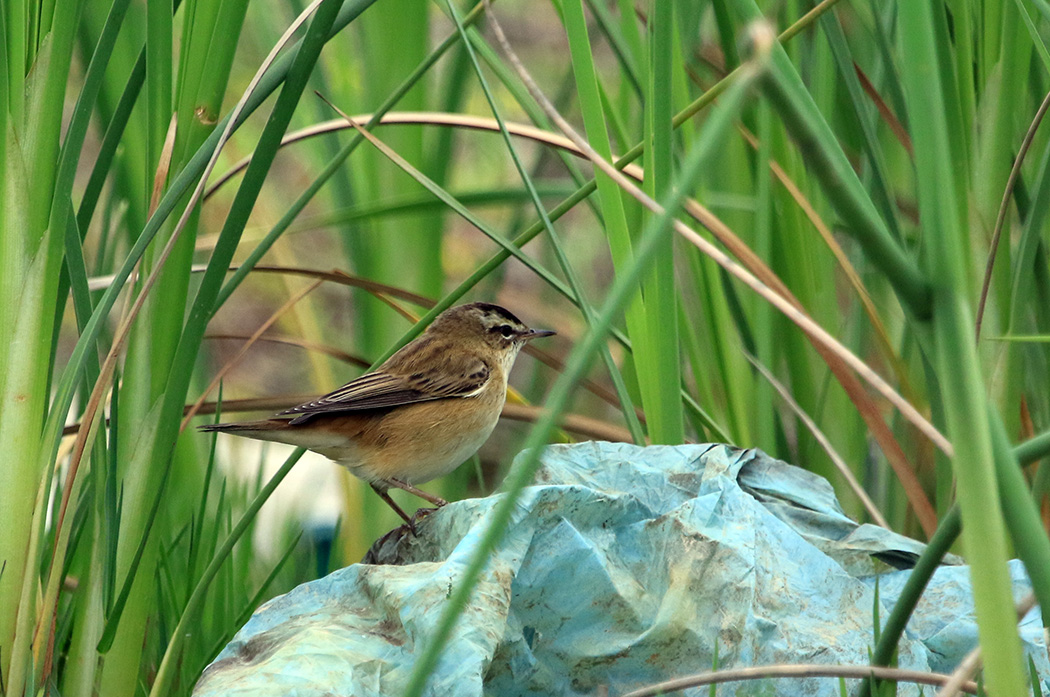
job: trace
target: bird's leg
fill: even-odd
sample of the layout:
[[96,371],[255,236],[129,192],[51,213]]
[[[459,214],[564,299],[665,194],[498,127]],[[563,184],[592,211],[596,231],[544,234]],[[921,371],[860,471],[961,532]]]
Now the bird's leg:
[[416,535],[416,531],[413,519],[406,514],[394,501],[389,495],[386,490],[375,483],[371,483],[371,486],[376,493],[403,519],[414,536]]
[[398,479],[390,478],[384,481],[394,487],[402,489],[439,507],[445,506],[448,502],[441,498],[424,491]]

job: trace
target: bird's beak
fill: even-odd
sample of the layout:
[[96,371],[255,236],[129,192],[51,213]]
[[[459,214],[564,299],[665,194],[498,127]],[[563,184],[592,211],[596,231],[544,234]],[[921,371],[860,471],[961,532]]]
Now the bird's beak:
[[521,338],[526,341],[542,337],[557,335],[556,332],[551,330],[535,330],[531,329],[526,332],[522,333]]

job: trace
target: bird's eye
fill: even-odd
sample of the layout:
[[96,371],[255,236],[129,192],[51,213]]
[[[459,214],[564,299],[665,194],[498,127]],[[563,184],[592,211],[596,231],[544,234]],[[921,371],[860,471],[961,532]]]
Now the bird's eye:
[[504,338],[509,338],[515,334],[514,330],[511,326],[507,325],[503,325],[498,329]]

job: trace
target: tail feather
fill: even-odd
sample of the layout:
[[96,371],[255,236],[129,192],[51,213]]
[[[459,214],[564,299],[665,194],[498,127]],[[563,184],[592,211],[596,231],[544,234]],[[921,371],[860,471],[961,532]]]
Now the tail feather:
[[237,422],[214,424],[207,424],[198,426],[198,430],[208,432],[215,432],[236,433],[267,431],[276,430],[287,426],[287,420],[271,419],[251,422]]
[[296,439],[288,428],[288,421],[280,419],[269,419],[259,421],[212,424],[204,425],[198,427],[200,431],[226,433],[233,435],[267,441],[297,444]]
[[347,438],[337,433],[321,431],[310,426],[291,426],[288,419],[277,418],[250,422],[240,422],[203,425],[198,429],[207,432],[217,432],[255,439],[286,444],[316,450],[320,448],[335,446],[346,446]]

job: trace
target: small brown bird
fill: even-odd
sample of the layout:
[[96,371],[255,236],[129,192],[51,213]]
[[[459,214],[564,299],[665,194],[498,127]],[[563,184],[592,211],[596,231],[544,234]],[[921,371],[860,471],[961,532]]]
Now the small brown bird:
[[256,439],[290,444],[315,451],[346,467],[354,475],[368,482],[414,531],[413,520],[387,494],[389,487],[401,488],[440,507],[448,502],[414,487],[448,473],[474,454],[487,439],[498,421],[506,396],[508,374],[521,348],[531,339],[553,335],[553,331],[530,329],[509,311],[495,304],[479,302],[453,307],[439,315],[422,335],[392,355],[382,366],[311,402],[297,406],[262,421],[205,425],[200,430],[224,432]]

